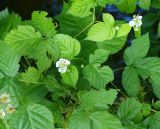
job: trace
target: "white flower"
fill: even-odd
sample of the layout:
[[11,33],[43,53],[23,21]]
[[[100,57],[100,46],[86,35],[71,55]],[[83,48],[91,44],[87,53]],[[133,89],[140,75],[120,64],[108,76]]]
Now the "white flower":
[[16,111],[15,107],[14,107],[10,104],[8,104],[6,108],[6,113],[7,113],[11,114]]
[[4,110],[1,109],[0,112],[0,118],[4,118],[6,114],[4,111]]
[[5,93],[1,95],[0,98],[0,103],[1,103],[5,104],[10,102],[10,96],[7,94]]
[[56,62],[56,67],[57,67],[59,72],[61,73],[65,73],[66,72],[69,65],[70,65],[70,61],[62,58],[60,59],[58,59],[60,60]]
[[135,31],[136,29],[137,31],[142,24],[142,16],[139,15],[135,16],[134,14],[133,18],[129,23],[129,24],[131,27],[135,27]]

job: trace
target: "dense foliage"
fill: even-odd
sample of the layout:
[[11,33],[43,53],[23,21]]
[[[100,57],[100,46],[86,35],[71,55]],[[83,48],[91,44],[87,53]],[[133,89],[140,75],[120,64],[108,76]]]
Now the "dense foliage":
[[[160,59],[158,56],[159,51],[160,23],[158,23],[160,19],[160,0],[72,0],[67,3],[64,3],[62,12],[54,18],[48,17],[48,13],[44,11],[33,11],[31,20],[22,20],[18,14],[10,13],[6,10],[0,12],[0,119],[0,129],[53,129],[57,128],[62,129],[160,129]],[[106,4],[116,6],[122,13],[134,14],[137,6],[145,10],[144,14],[136,14],[127,23],[125,20],[115,19],[114,16],[104,11]],[[117,56],[119,61],[122,65],[117,65]]]

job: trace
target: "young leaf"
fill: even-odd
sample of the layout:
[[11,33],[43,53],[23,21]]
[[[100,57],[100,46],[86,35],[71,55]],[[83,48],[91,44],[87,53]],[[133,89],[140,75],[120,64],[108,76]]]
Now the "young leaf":
[[113,89],[111,89],[107,91],[103,89],[98,91],[94,90],[93,90],[80,94],[80,102],[82,107],[89,109],[93,109],[95,108],[99,110],[107,110],[105,109],[109,106],[107,105],[112,105],[115,100],[117,96],[117,91]]
[[56,33],[56,32],[54,24],[52,21],[52,18],[46,17],[48,14],[48,13],[43,11],[39,12],[40,11],[34,11],[32,14],[32,18],[31,22],[34,27],[40,32],[41,32],[42,35],[48,37],[46,38],[53,37]]
[[93,0],[75,0],[74,2],[73,0],[71,7],[68,11],[68,13],[73,15],[76,16],[80,17],[84,17],[88,16],[92,14],[90,10],[95,6],[95,1]]
[[118,113],[117,113],[119,118],[124,122],[126,122],[133,119],[141,110],[141,105],[138,101],[133,98],[128,98],[128,99],[123,101],[120,105],[118,109]]
[[78,80],[78,71],[76,67],[72,65],[71,64],[68,68],[67,72],[62,74],[61,75],[64,83],[75,88],[76,84]]
[[114,23],[114,19],[113,16],[107,13],[105,14],[103,14],[103,21],[105,22],[99,22],[95,24],[90,28],[86,38],[86,40],[92,40],[90,41],[100,42],[105,40],[109,40],[113,38],[115,35],[115,28],[113,27]]
[[29,67],[27,71],[26,72],[21,74],[21,76],[22,80],[26,82],[27,83],[34,82],[38,81],[40,77],[40,73],[37,69],[33,67]]
[[115,35],[115,28],[114,28],[108,24],[107,23],[105,24],[104,22],[100,22],[95,24],[89,29],[89,31],[87,35],[86,40],[92,40],[90,41],[100,42],[105,40],[109,40],[113,38]]
[[54,38],[54,42],[58,44],[59,44],[60,50],[60,57],[68,59],[72,59],[73,57],[78,55],[80,51],[81,47],[79,41],[67,35],[61,34],[57,34]]
[[116,36],[117,38],[120,37],[126,36],[130,31],[131,29],[132,28],[128,25],[130,24],[122,24],[119,29]]
[[147,55],[149,48],[150,45],[149,40],[149,36],[150,35],[146,34],[142,36],[134,40],[133,39],[132,45],[125,50],[124,55],[124,59],[126,64],[129,65],[133,64],[134,63],[138,60],[145,57]]
[[94,87],[98,89],[105,88],[105,85],[112,81],[114,78],[113,72],[110,67],[106,66],[102,67],[103,68],[98,68],[98,66],[96,65],[88,65],[84,68],[83,73],[85,78],[89,80],[90,84]]
[[13,77],[16,75],[19,69],[19,64],[18,64],[20,59],[17,53],[11,48],[6,44],[5,43],[0,41],[0,54],[1,52],[0,57],[0,73],[4,75],[4,76]]
[[138,95],[140,88],[140,81],[138,77],[138,75],[135,69],[131,67],[126,67],[124,71],[123,72],[122,79],[122,83],[124,88],[128,94],[129,96],[136,97]]
[[126,37],[121,37],[119,38],[114,38],[110,40],[106,40],[102,42],[98,42],[97,44],[98,48],[106,50],[110,52],[110,54],[112,54],[116,53],[121,49],[123,49],[121,48],[125,45],[126,39]]
[[89,63],[92,64],[100,64],[104,63],[107,59],[109,55],[109,51],[107,51],[103,49],[99,49],[95,50],[95,53],[90,55],[89,59]]
[[12,117],[9,122],[9,126],[13,129],[24,129],[24,126],[27,129],[53,129],[54,127],[54,123],[52,114],[46,107],[39,104],[31,104],[27,106],[26,109],[20,110],[15,113]]
[[111,14],[107,13],[105,13],[101,16],[103,16],[103,20],[105,24],[109,24],[110,27],[113,27],[114,26],[114,22],[115,22],[114,18]]

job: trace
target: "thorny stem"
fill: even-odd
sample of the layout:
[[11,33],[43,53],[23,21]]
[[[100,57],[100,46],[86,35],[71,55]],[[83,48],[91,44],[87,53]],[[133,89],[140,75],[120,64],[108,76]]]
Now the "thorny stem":
[[128,98],[116,85],[112,82],[110,82],[118,91],[120,93],[126,98]]

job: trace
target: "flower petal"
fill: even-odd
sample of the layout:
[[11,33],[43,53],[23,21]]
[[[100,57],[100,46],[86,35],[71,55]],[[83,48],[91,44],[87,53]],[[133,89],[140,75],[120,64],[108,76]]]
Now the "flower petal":
[[137,19],[142,20],[143,17],[139,15],[138,14]]
[[67,67],[62,67],[64,68],[60,68],[57,70],[61,73],[65,73],[67,71]]
[[135,21],[131,20],[129,23],[129,24],[132,28],[135,24]]

